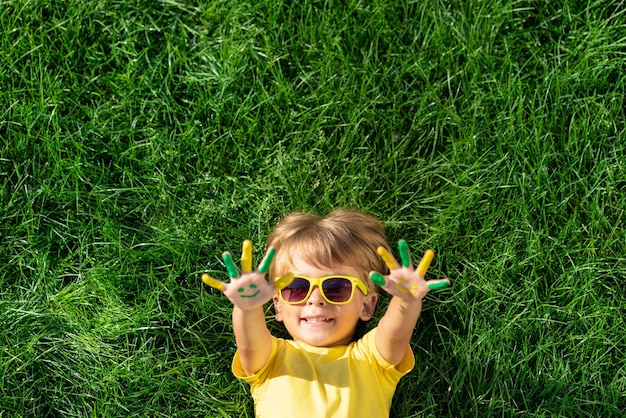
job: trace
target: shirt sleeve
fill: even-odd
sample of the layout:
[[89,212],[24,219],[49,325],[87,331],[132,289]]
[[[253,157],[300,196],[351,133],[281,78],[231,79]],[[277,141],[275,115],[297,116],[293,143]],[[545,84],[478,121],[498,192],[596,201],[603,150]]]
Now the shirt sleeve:
[[394,376],[398,379],[408,373],[414,368],[415,362],[415,357],[410,345],[407,345],[407,349],[403,358],[397,366],[395,366],[382,357],[376,345],[375,340],[377,328],[374,328],[363,337],[361,341],[367,348],[376,361],[385,372]]
[[268,370],[271,364],[272,364],[276,357],[278,349],[278,343],[276,338],[272,336],[272,350],[270,356],[265,364],[257,373],[247,376],[242,366],[238,350],[237,350],[233,359],[231,369],[234,376],[247,382],[248,383],[252,383],[260,380],[264,380]]

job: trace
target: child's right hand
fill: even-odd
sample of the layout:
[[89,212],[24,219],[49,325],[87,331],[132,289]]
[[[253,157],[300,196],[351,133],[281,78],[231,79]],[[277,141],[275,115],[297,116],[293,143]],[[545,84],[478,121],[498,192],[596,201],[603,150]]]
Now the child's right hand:
[[248,310],[261,306],[270,301],[279,289],[288,285],[293,279],[293,275],[289,273],[271,284],[265,277],[274,256],[275,252],[274,248],[269,248],[265,256],[259,265],[257,270],[252,271],[252,243],[246,239],[243,243],[241,262],[242,268],[242,272],[240,275],[231,255],[228,251],[223,254],[223,258],[231,281],[227,283],[215,279],[206,273],[202,274],[202,280],[205,284],[223,292],[235,306],[243,310]]

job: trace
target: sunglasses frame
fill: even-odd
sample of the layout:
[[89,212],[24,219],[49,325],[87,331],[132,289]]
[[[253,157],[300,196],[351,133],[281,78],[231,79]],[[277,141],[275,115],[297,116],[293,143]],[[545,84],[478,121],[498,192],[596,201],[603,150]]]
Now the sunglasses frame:
[[[294,277],[294,279],[303,279],[309,282],[309,287],[306,296],[297,302],[292,302],[285,299],[282,294],[283,290],[288,289],[289,286],[278,291],[279,299],[283,302],[290,305],[298,305],[308,300],[315,286],[317,286],[323,299],[330,304],[335,305],[342,305],[350,303],[353,299],[357,287],[366,296],[369,292],[365,283],[362,279],[352,276],[334,275],[315,278],[299,275]],[[336,302],[331,300],[326,296],[322,286],[323,282],[330,279],[347,279],[352,285],[351,293],[349,299],[343,302]]]

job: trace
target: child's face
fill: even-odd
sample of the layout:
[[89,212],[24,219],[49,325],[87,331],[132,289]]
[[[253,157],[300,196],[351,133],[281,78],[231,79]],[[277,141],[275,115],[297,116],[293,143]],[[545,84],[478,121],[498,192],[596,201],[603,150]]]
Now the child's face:
[[[377,295],[370,293],[366,296],[357,288],[352,299],[349,303],[341,305],[335,305],[328,302],[323,298],[317,285],[312,291],[308,299],[301,303],[296,305],[284,303],[276,296],[274,300],[277,320],[282,321],[293,339],[313,346],[328,347],[350,344],[357,324],[359,319],[366,321],[372,317],[377,300]],[[288,271],[298,275],[314,278],[336,275],[354,276],[359,278],[359,270],[349,266],[337,266],[331,269],[314,267],[300,259],[296,258]]]

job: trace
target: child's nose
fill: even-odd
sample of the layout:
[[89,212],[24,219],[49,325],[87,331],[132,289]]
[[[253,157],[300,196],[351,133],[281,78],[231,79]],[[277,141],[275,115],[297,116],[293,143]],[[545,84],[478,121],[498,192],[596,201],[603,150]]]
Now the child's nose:
[[312,305],[324,305],[326,302],[322,295],[318,286],[314,286],[309,297],[307,301],[307,304]]

